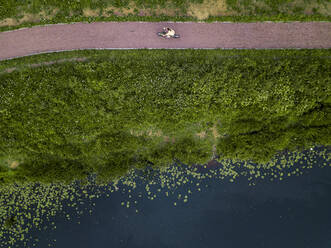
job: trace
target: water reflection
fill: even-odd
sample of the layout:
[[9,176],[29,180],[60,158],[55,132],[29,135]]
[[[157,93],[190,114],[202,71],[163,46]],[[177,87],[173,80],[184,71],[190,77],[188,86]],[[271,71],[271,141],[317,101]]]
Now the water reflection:
[[[183,183],[172,190],[165,188],[160,188],[158,184],[151,184],[146,191],[146,180],[139,179],[134,190],[124,185],[119,186],[120,190],[115,192],[108,198],[104,196],[96,200],[94,210],[90,216],[86,214],[80,218],[81,225],[70,222],[66,222],[58,217],[56,231],[45,233],[40,243],[40,247],[47,247],[47,239],[57,238],[53,246],[62,248],[71,247],[128,247],[132,248],[167,247],[199,248],[204,247],[226,247],[237,248],[246,247],[251,248],[266,247],[270,248],[277,247],[301,247],[306,248],[311,247],[326,248],[331,247],[331,180],[331,167],[306,169],[300,176],[291,176],[282,180],[270,180],[274,178],[271,174],[262,180],[257,179],[254,186],[245,176],[240,176],[233,182],[208,177],[201,179],[190,177],[187,183]],[[205,170],[216,170],[223,165],[215,164],[209,168],[198,168],[201,172]],[[156,172],[150,172],[148,180],[153,180],[158,177]],[[130,207],[119,204],[130,200]],[[147,198],[155,194],[155,198],[151,200]],[[186,195],[188,202],[184,201]]]

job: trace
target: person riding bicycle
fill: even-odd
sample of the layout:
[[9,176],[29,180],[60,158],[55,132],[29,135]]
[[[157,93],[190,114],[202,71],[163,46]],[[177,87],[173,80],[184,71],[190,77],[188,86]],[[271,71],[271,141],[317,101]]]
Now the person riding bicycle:
[[174,36],[175,34],[175,30],[172,29],[168,27],[164,27],[163,29],[165,34],[164,33],[165,37],[169,38]]

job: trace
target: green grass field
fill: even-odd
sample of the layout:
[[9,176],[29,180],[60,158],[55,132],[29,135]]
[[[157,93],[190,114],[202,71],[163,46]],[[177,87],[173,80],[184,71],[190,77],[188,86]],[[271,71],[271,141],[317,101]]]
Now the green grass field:
[[298,0],[294,1],[286,0],[264,0],[260,1],[250,0],[190,0],[182,1],[172,0],[168,1],[160,0],[137,0],[133,1],[101,0],[95,1],[79,0],[70,0],[66,1],[54,0],[32,1],[0,0],[0,31],[4,31],[21,27],[52,23],[64,23],[86,21],[198,21],[227,21],[240,22],[271,21],[331,21],[331,4],[330,0]]
[[[167,166],[177,160],[187,164],[204,164],[212,158],[212,146],[216,145],[218,155],[222,158],[249,160],[266,163],[283,150],[299,151],[317,145],[330,146],[330,121],[331,49],[325,50],[259,50],[255,51],[215,50],[200,51],[195,50],[175,51],[153,50],[127,51],[79,51],[33,56],[0,62],[0,71],[10,67],[18,67],[13,73],[0,73],[0,139],[1,183],[11,183],[15,181],[70,181],[84,178],[92,172],[99,173],[105,179],[121,177],[131,168],[144,168],[148,162],[156,167]],[[65,62],[49,66],[29,68],[28,63],[48,61],[67,57],[87,57],[85,62]],[[210,129],[214,124],[220,136],[215,140]],[[166,142],[162,136],[174,137],[174,142]],[[196,134],[206,131],[206,138],[199,138]],[[162,135],[147,135],[150,130]],[[133,133],[141,131],[143,135],[138,136]]]

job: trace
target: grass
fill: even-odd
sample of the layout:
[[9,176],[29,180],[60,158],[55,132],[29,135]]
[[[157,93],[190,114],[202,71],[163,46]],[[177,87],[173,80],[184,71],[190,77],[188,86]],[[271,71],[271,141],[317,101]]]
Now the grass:
[[[54,215],[65,212],[67,220],[74,220],[76,214],[81,215],[86,205],[92,206],[91,200],[106,192],[107,196],[118,189],[119,178],[123,179],[119,185],[122,193],[125,185],[130,186],[133,191],[136,186],[135,176],[141,174],[138,181],[145,180],[146,197],[153,200],[160,189],[172,191],[178,185],[186,184],[186,188],[195,189],[196,178],[204,188],[204,179],[212,178],[231,181],[244,175],[253,185],[259,180],[283,180],[290,176],[301,175],[310,168],[330,165],[330,121],[331,49],[317,50],[182,50],[178,51],[141,49],[125,51],[99,50],[87,50],[35,55],[0,62],[0,240],[6,247],[27,246],[29,241],[37,242],[36,231],[44,232],[49,225],[55,229]],[[222,165],[217,171],[212,170],[207,174],[199,174],[196,167],[183,168],[179,166],[167,167],[176,159],[187,164],[198,163],[203,164],[210,159],[215,140],[211,133],[220,134],[217,140],[217,159]],[[103,187],[98,184],[68,184],[76,179],[83,179],[93,172],[99,173],[99,182],[116,183]],[[82,62],[67,62],[30,68],[31,64],[83,57],[88,59]],[[123,177],[132,168],[140,169],[134,176]],[[165,142],[159,133],[171,137],[174,141]],[[207,136],[203,139],[193,135],[205,131]],[[251,158],[263,161],[268,158],[268,163],[252,163]],[[321,149],[301,150],[315,146],[326,145]],[[18,68],[10,73],[3,73],[7,68]],[[155,168],[165,170],[161,175]],[[240,159],[246,160],[243,164]]]
[[[212,156],[212,147],[215,143],[214,137],[200,138],[193,134],[206,131],[216,124],[218,135],[216,153],[224,158],[251,160],[264,163],[286,148],[295,151],[317,145],[330,145],[330,121],[331,49],[319,50],[191,50],[175,51],[142,49],[138,51],[98,51],[90,50],[38,55],[1,62],[0,68],[19,67],[17,71],[0,74],[0,119],[1,161],[19,161],[14,168],[9,168],[7,162],[0,167],[0,177],[3,183],[11,183],[15,181],[40,181],[45,182],[64,181],[69,182],[75,179],[82,179],[94,171],[105,179],[122,177],[131,167],[144,168],[148,163],[157,167],[170,165],[176,159],[188,164],[208,162]],[[30,68],[24,64],[72,57],[88,57],[86,62],[64,62],[60,64]],[[164,136],[175,137],[175,142],[165,142],[161,137],[149,135],[135,136],[131,130],[145,131],[150,130],[161,130]]]
[[134,56],[145,56],[151,54],[161,54],[160,57],[165,56],[173,56],[174,53],[178,52],[182,53],[186,56],[190,56],[201,53],[209,57],[210,55],[212,59],[215,53],[229,58],[245,56],[254,57],[270,57],[285,58],[289,56],[298,58],[307,57],[331,58],[331,49],[304,49],[298,50],[276,49],[270,50],[266,49],[256,50],[247,50],[227,49],[229,50],[218,49],[199,51],[192,49],[186,49],[182,51],[175,51],[159,49],[154,49],[154,51],[147,49],[140,49],[127,51],[125,50],[120,51],[112,50],[95,50],[92,49],[88,50],[79,50],[60,52],[40,54],[0,61],[0,73],[4,71],[8,68],[17,67],[22,68],[27,68],[29,64],[41,63],[51,61],[58,61],[64,59],[81,58],[83,57],[89,60],[94,60],[99,61],[106,60],[113,57],[121,57],[130,59]]
[[251,0],[242,0],[238,1],[228,0],[209,0],[199,1],[195,0],[179,1],[174,0],[170,1],[159,0],[157,1],[143,0],[129,1],[115,1],[101,0],[95,2],[70,0],[65,2],[58,0],[52,0],[25,2],[20,2],[13,0],[0,0],[0,31],[12,30],[22,27],[55,23],[87,22],[102,21],[202,21],[210,22],[215,21],[249,22],[264,21],[331,21],[331,3],[327,0],[314,1],[312,0],[300,0],[292,1],[284,0],[280,1],[268,0],[259,1]]

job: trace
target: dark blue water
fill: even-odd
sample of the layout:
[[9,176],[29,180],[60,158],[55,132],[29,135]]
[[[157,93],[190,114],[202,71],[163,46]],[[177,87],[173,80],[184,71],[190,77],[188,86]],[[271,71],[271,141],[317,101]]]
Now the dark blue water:
[[[187,204],[177,200],[177,194],[181,192],[187,192],[187,188],[192,188],[192,184],[178,188],[176,195],[167,197],[161,192],[156,199],[150,200],[145,197],[139,198],[138,194],[142,190],[138,187],[131,194],[133,200],[140,199],[135,208],[128,208],[121,206],[120,202],[128,200],[128,194],[117,192],[113,193],[110,198],[104,197],[97,199],[92,215],[84,214],[79,220],[81,224],[77,224],[77,219],[66,221],[60,218],[56,221],[57,229],[53,231],[49,230],[41,234],[37,247],[48,247],[49,240],[56,239],[51,247],[68,248],[76,247],[85,248],[125,248],[200,248],[209,247],[236,248],[258,248],[262,247],[271,248],[331,248],[331,167],[309,169],[302,176],[293,176],[280,181],[263,181],[254,186],[249,186],[245,178],[236,179],[234,183],[211,179],[207,181],[208,187],[203,186],[200,192],[194,192],[190,195]],[[177,207],[173,205],[176,200]],[[140,212],[135,212],[136,207]]]

